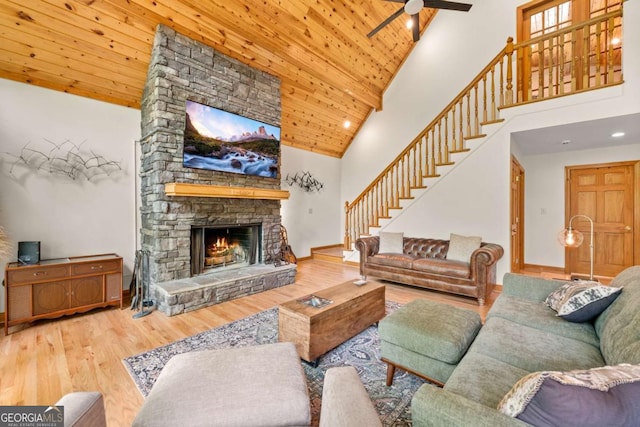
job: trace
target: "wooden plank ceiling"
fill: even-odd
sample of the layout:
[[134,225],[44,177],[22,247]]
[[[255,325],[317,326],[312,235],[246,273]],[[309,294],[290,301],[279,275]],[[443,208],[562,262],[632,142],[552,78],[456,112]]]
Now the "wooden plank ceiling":
[[[362,123],[372,109],[380,109],[383,92],[413,47],[411,31],[404,27],[409,15],[403,15],[370,39],[365,35],[402,5],[376,0],[58,0],[1,0],[0,5],[0,77],[36,85],[134,108],[139,108],[156,27],[161,23],[187,36],[211,46],[220,52],[280,78],[282,82],[282,144],[336,157],[342,156]],[[434,16],[436,10],[424,8],[420,16],[422,32]],[[342,126],[346,119],[352,123],[349,129]]]

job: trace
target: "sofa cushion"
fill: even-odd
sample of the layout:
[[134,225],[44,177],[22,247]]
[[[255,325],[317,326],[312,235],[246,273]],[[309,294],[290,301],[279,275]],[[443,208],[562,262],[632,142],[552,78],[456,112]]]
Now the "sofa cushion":
[[462,278],[470,278],[470,264],[465,262],[433,258],[420,258],[413,261],[412,265],[412,269],[425,272]]
[[505,396],[498,406],[500,412],[537,426],[555,425],[570,426],[635,426],[640,418],[640,407],[637,403],[640,399],[640,365],[624,365],[600,367],[586,370],[563,372],[536,372],[523,377]]
[[549,370],[563,370],[586,369],[596,366],[601,366],[605,364],[599,348],[581,341],[557,335],[497,317],[492,317],[487,320],[470,349],[496,358],[504,362],[531,372]]
[[407,269],[411,269],[412,263],[417,258],[411,255],[403,254],[377,254],[368,258],[368,263],[376,265],[385,266],[389,266]]
[[595,332],[593,324],[588,322],[582,323],[576,323],[568,322],[557,316],[557,313],[541,302],[509,295],[503,293],[494,303],[491,309],[487,315],[487,319],[494,317],[498,317],[509,320],[516,323],[557,335],[578,340],[599,348],[599,339]]
[[379,234],[379,253],[403,253],[403,233],[381,232]]
[[558,316],[571,322],[586,322],[591,320],[603,312],[618,296],[622,289],[608,286],[594,286],[577,293],[566,300],[558,309]]
[[616,287],[623,287],[624,289],[620,296],[596,319],[595,324],[596,331],[600,339],[600,347],[607,364],[614,365],[623,363],[640,364],[640,310],[637,309],[640,305],[640,266],[633,266],[618,274],[609,285]]
[[450,235],[449,246],[447,254],[447,259],[469,263],[472,253],[481,246],[482,238],[477,236],[463,236],[452,233]]
[[548,307],[557,312],[566,301],[574,295],[586,289],[599,285],[599,282],[591,281],[579,280],[575,281],[567,282],[549,294],[545,300],[545,303]]
[[455,369],[445,384],[444,389],[495,409],[504,396],[518,380],[530,372],[499,360],[491,356],[475,352],[472,347]]

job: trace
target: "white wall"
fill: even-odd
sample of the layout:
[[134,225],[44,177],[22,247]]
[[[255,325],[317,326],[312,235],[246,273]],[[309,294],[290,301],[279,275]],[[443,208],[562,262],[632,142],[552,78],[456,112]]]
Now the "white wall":
[[[128,289],[135,248],[135,243],[134,142],[140,135],[140,111],[7,80],[0,79],[0,217],[0,223],[12,241],[15,254],[14,259],[0,261],[3,270],[6,262],[16,260],[18,241],[41,240],[41,255],[43,259],[114,252],[124,257],[125,265],[124,287]],[[121,165],[122,171],[94,182],[81,179],[74,180],[42,171],[38,172],[16,165],[16,157],[27,144],[34,149],[48,151],[51,147],[45,140],[58,144],[68,141],[81,146],[83,151],[92,151]]]
[[[290,199],[282,201],[282,221],[288,233],[288,239],[293,251],[298,258],[310,256],[310,248],[341,243],[343,239],[340,226],[341,216],[338,207],[345,204],[340,197],[340,160],[338,159],[286,146],[282,146],[282,189],[290,192]],[[310,172],[314,178],[323,183],[324,187],[320,192],[307,193],[297,186],[289,186],[286,181],[287,174],[294,176],[298,172]]]
[[[624,85],[503,110],[500,114],[505,123],[485,128],[490,138],[469,142],[470,147],[479,147],[457,164],[443,180],[426,182],[431,186],[396,218],[384,226],[388,229],[426,237],[447,237],[451,232],[478,235],[491,242],[501,244],[506,254],[498,264],[498,279],[510,269],[509,192],[509,175],[512,132],[520,131],[640,112],[640,59],[634,53],[640,51],[640,25],[640,4],[626,1],[624,15]],[[385,94],[382,112],[372,113],[342,159],[342,198],[352,201],[370,182],[471,80],[504,47],[507,37],[516,32],[515,9],[523,2],[512,0],[475,1],[469,14],[439,13]],[[542,246],[552,244],[545,241]]]
[[557,153],[546,155],[521,156],[519,159],[525,170],[525,263],[559,267],[564,267],[565,249],[556,240],[557,233],[565,227],[564,190],[565,166],[585,164],[595,164],[633,160],[640,160],[640,140],[638,144],[579,151]]

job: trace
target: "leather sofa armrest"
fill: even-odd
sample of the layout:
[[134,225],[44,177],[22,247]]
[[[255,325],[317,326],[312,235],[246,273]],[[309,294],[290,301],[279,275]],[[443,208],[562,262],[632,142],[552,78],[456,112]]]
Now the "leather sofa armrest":
[[470,262],[471,266],[472,275],[478,270],[479,264],[483,264],[485,266],[490,266],[494,264],[504,255],[504,251],[501,245],[490,243],[483,243],[481,247],[477,249],[472,253]]
[[379,236],[370,236],[368,237],[362,237],[357,239],[355,243],[355,248],[359,251],[360,257],[360,272],[361,276],[365,276],[364,271],[364,265],[366,264],[368,257],[377,254],[379,250]]

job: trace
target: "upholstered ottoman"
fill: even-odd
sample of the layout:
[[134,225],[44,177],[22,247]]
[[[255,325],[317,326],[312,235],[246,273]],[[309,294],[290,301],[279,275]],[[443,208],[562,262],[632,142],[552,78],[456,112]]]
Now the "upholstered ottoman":
[[310,422],[310,405],[305,375],[293,343],[285,342],[251,347],[191,352],[174,356],[164,367],[133,423],[134,426],[155,426],[159,427],[174,426],[222,426],[226,427],[243,426],[308,426]]
[[381,359],[388,364],[387,377],[387,385],[391,386],[396,366],[441,386],[445,383],[481,328],[481,319],[477,312],[431,301],[418,299],[401,307],[379,322],[379,333],[381,341]]

